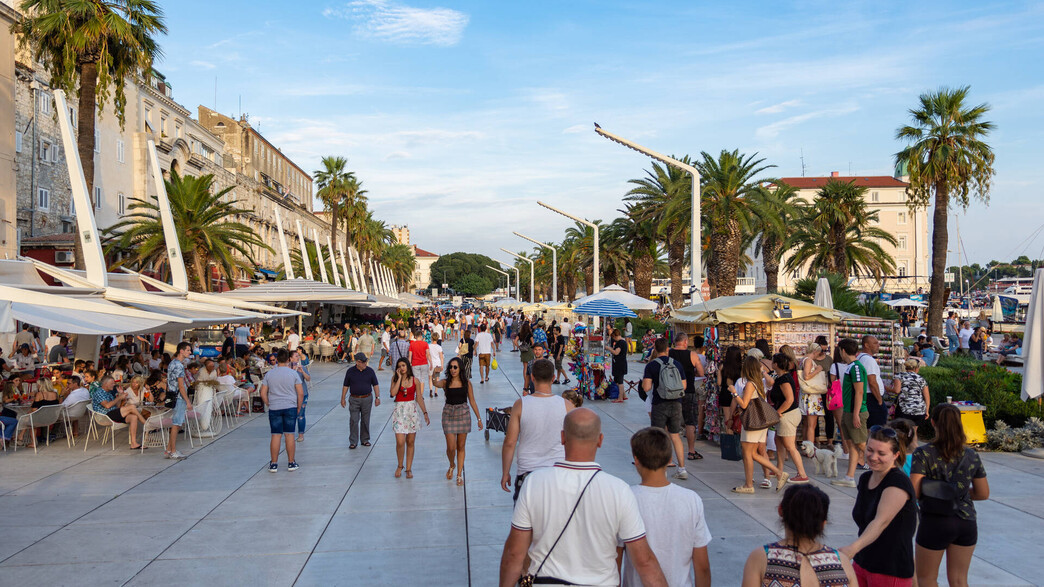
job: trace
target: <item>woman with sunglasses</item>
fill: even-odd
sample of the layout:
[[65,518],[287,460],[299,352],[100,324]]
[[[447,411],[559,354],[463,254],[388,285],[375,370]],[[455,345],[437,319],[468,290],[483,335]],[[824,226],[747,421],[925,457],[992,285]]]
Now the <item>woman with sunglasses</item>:
[[405,453],[405,471],[407,479],[413,479],[412,464],[414,455],[416,434],[422,426],[420,420],[422,413],[425,425],[431,424],[423,399],[423,383],[416,379],[408,358],[399,358],[395,366],[395,371],[391,380],[391,396],[395,403],[392,420],[396,441],[396,452],[398,465],[394,475],[397,479],[402,475]]
[[859,537],[840,551],[853,559],[856,576],[861,587],[890,586],[902,587],[912,585],[914,574],[913,540],[917,524],[917,508],[914,487],[909,478],[902,472],[901,467],[905,460],[905,446],[894,428],[873,425],[870,429],[865,453],[870,472],[862,475],[857,483],[857,495],[852,515],[859,529]]
[[442,426],[446,441],[446,454],[449,461],[449,467],[446,474],[446,479],[452,479],[454,467],[456,467],[456,483],[459,487],[464,484],[462,474],[464,465],[466,440],[471,428],[471,417],[468,405],[474,411],[479,431],[483,428],[480,412],[474,398],[472,385],[464,373],[463,362],[458,356],[450,359],[446,367],[446,375],[444,379],[434,381],[433,385],[444,390],[446,401],[442,414]]

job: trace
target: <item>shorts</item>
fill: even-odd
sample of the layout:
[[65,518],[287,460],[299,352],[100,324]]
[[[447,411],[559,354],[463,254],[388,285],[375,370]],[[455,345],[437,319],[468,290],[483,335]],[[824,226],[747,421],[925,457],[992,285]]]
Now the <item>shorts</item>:
[[802,416],[821,416],[825,415],[824,400],[823,402],[824,394],[808,394],[802,393],[799,402],[799,409]]
[[868,412],[861,412],[859,415],[861,426],[857,429],[852,426],[852,412],[843,412],[841,423],[841,427],[844,438],[856,445],[863,444],[867,442],[869,435],[867,422],[869,418]]
[[618,385],[622,385],[624,383],[625,373],[621,371],[613,371],[613,382]]
[[479,367],[489,367],[491,364],[491,354],[479,354]]
[[107,412],[106,414],[113,422],[121,424],[126,423],[126,421],[119,408],[114,408]]
[[780,421],[775,427],[776,434],[780,437],[795,437],[797,433],[797,428],[801,421],[801,415],[798,409],[792,409],[780,415]]
[[556,369],[557,370],[561,370],[563,367],[563,361],[562,357],[559,356],[554,358],[554,362]]
[[696,420],[698,400],[694,394],[687,393],[681,398],[683,422],[685,426],[696,426]]
[[185,424],[187,407],[185,401],[179,394],[175,401],[171,421],[172,426],[176,426],[180,427]]
[[916,536],[916,544],[924,548],[937,551],[944,550],[951,545],[966,547],[977,545],[977,520],[965,520],[955,515],[943,516],[922,513]]
[[283,434],[291,434],[296,431],[298,412],[297,407],[277,410],[269,409],[268,416],[270,427],[270,433],[274,435]]
[[651,419],[651,426],[655,428],[666,428],[670,434],[680,434],[683,424],[682,404],[681,400],[665,400],[658,403],[652,404]]
[[852,566],[858,582],[859,587],[909,587],[913,585],[913,577],[903,578],[871,572],[864,569],[853,561]]
[[412,365],[412,370],[415,378],[426,387],[430,387],[430,370],[428,364],[421,365]]
[[749,430],[745,429],[741,429],[740,440],[741,442],[750,443],[766,443],[768,435],[768,429],[756,430]]

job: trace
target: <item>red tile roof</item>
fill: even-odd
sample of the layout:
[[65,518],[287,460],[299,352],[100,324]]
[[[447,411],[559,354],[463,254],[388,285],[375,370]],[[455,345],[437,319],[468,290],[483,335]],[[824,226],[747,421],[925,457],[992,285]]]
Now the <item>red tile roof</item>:
[[40,235],[29,237],[23,237],[20,241],[24,244],[64,244],[73,243],[76,237],[76,233],[71,232],[67,233],[58,233],[46,235]]
[[414,252],[416,257],[440,257],[437,254],[424,250],[420,248],[413,244]]
[[831,177],[789,177],[779,178],[783,182],[798,189],[817,189],[822,187],[831,180],[836,180],[844,182],[850,182],[854,180],[857,186],[871,188],[906,188],[909,184],[896,178],[889,176],[845,176]]

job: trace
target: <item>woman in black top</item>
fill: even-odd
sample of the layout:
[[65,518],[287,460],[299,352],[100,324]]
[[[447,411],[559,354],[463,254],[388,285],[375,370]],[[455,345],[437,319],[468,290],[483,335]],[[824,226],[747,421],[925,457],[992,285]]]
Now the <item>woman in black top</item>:
[[468,403],[474,412],[478,423],[478,428],[481,432],[483,425],[479,410],[474,399],[472,385],[464,374],[463,361],[458,357],[454,357],[447,363],[445,379],[433,381],[433,385],[444,390],[446,401],[442,415],[442,426],[446,441],[446,454],[450,464],[445,477],[451,479],[455,465],[456,469],[456,482],[458,486],[463,485],[462,471],[464,466],[466,438],[471,429],[471,417],[468,410]]
[[463,362],[463,374],[465,378],[470,380],[472,372],[472,362],[474,355],[474,341],[471,337],[471,330],[464,325],[461,342],[459,343],[457,351]]
[[780,414],[780,422],[776,425],[775,444],[777,466],[781,471],[787,454],[794,461],[798,475],[790,479],[790,483],[805,483],[809,481],[803,466],[803,459],[797,448],[796,441],[797,428],[801,420],[801,415],[798,409],[797,398],[792,372],[793,362],[788,355],[781,352],[775,354],[772,358],[772,365],[776,375],[773,385],[768,394],[768,400]]
[[612,374],[613,382],[617,384],[619,388],[619,399],[616,401],[622,401],[627,399],[624,385],[624,378],[627,372],[627,344],[619,329],[613,329],[611,335],[611,340],[609,348],[612,358]]
[[853,558],[856,575],[861,585],[889,578],[901,580],[890,584],[911,585],[914,573],[913,540],[917,522],[917,508],[914,488],[910,480],[900,468],[905,461],[905,449],[895,430],[889,427],[873,426],[866,447],[866,456],[870,471],[859,478],[857,496],[852,515],[859,529],[859,537],[851,544],[841,549],[841,552]]
[[[949,585],[968,585],[967,576],[977,540],[977,520],[973,501],[988,499],[990,493],[985,471],[978,454],[967,446],[959,409],[952,404],[938,404],[932,412],[931,421],[936,434],[932,443],[918,448],[912,458],[910,479],[917,495],[921,499],[920,522],[916,538],[916,566],[919,585],[937,585],[939,568],[945,552],[947,561],[947,577]],[[949,508],[953,511],[940,511],[939,503],[929,503],[923,491],[925,481],[945,481],[957,489],[957,499]]]
[[722,365],[717,374],[718,398],[722,416],[720,430],[721,434],[733,434],[738,433],[732,429],[732,395],[729,389],[730,385],[734,386],[741,376],[743,353],[739,346],[728,346],[725,351]]

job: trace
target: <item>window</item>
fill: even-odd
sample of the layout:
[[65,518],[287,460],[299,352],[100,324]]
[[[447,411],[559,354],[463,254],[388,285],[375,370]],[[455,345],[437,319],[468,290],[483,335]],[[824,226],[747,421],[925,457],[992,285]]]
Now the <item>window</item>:
[[15,131],[15,149],[16,153],[22,153],[22,147],[23,133],[19,131]]
[[123,163],[125,162],[124,143],[123,141],[118,139],[116,142],[116,158],[118,162]]
[[118,193],[118,214],[122,216],[125,214],[125,197],[123,193]]
[[908,265],[907,261],[900,261],[898,264],[898,274],[900,277],[904,277],[908,276]]
[[907,216],[906,212],[898,212],[897,215],[897,224],[902,225],[908,224],[907,223]]
[[897,240],[897,249],[903,251],[907,250],[907,235],[898,235]]
[[162,136],[166,136],[167,132],[167,119],[165,116],[161,116],[160,123],[160,131]]
[[40,161],[53,162],[57,162],[57,147],[50,141],[42,138],[40,141],[39,154]]
[[95,186],[94,201],[95,208],[99,211],[102,207],[102,198],[103,194],[101,186]]
[[145,107],[143,116],[144,122],[143,127],[143,131],[147,132],[151,123],[151,109]]
[[50,198],[50,190],[42,187],[38,189],[38,195],[37,208],[41,210],[49,210]]
[[100,130],[95,130],[95,134],[94,149],[95,153],[100,153]]
[[38,108],[39,113],[46,115],[51,113],[51,97],[49,93],[43,91],[39,91],[37,95]]
[[879,198],[879,192],[873,191],[875,192],[871,192],[871,199],[870,197],[871,202],[876,203],[880,201]]
[[181,138],[182,134],[182,127],[180,124],[176,124],[175,127],[175,138]]

